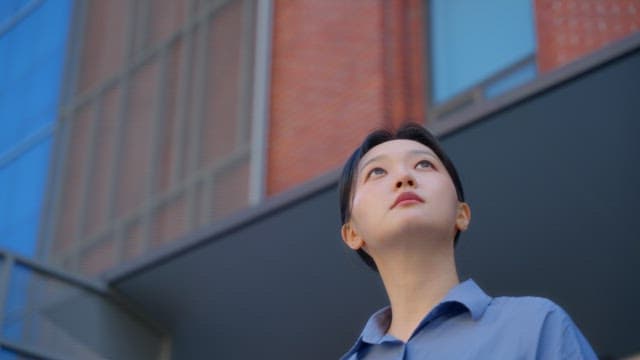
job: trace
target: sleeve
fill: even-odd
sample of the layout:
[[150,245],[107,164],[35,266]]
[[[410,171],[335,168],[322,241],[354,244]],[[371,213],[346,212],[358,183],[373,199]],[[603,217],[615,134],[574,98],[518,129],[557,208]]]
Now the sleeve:
[[597,359],[597,356],[586,339],[565,311],[556,304],[552,303],[552,307],[544,319],[538,341],[536,359]]

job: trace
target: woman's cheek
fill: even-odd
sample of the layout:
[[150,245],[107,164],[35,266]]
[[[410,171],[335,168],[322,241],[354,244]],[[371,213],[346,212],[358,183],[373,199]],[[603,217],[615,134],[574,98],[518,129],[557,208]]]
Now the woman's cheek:
[[372,196],[376,193],[371,191],[370,187],[366,189],[363,189],[355,194],[353,199],[352,208],[353,216],[361,223],[366,223],[373,215],[373,211],[378,201],[375,196]]

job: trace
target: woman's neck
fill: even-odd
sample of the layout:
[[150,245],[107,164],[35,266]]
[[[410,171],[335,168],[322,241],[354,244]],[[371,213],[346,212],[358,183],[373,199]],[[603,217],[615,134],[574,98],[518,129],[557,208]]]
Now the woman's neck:
[[425,315],[429,312],[442,300],[449,290],[459,283],[454,257],[453,248],[450,244],[440,243],[440,246],[425,246],[421,249],[414,249],[406,248],[386,253],[384,259],[377,259],[378,268],[384,284],[391,304],[392,318],[388,333],[405,342],[409,339]]

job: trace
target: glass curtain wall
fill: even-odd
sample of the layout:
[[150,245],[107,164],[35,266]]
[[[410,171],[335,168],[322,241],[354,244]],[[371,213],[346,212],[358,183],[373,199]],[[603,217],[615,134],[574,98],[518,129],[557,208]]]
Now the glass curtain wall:
[[[0,247],[29,258],[35,257],[47,182],[50,157],[59,105],[60,91],[65,61],[69,25],[73,4],[71,0],[5,0],[0,2]],[[18,359],[16,352],[5,346],[7,341],[15,341],[33,333],[27,330],[24,323],[11,320],[11,316],[25,313],[18,310],[23,309],[34,300],[29,294],[35,283],[32,274],[18,271],[11,274],[7,271],[11,266],[2,255],[2,270],[0,274],[0,339],[3,345],[0,354],[1,359]]]
[[55,123],[57,115],[61,81],[65,58],[68,28],[72,7],[72,0],[23,1],[0,1],[0,246],[30,257],[35,255],[37,239]]

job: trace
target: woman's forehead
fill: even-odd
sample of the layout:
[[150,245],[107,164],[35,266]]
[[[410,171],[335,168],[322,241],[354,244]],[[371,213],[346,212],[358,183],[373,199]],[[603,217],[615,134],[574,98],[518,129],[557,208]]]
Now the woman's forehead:
[[392,140],[377,145],[370,149],[360,160],[360,167],[373,160],[386,156],[402,156],[413,153],[423,153],[432,155],[434,157],[438,158],[434,151],[427,146],[417,141],[405,139],[398,139]]

